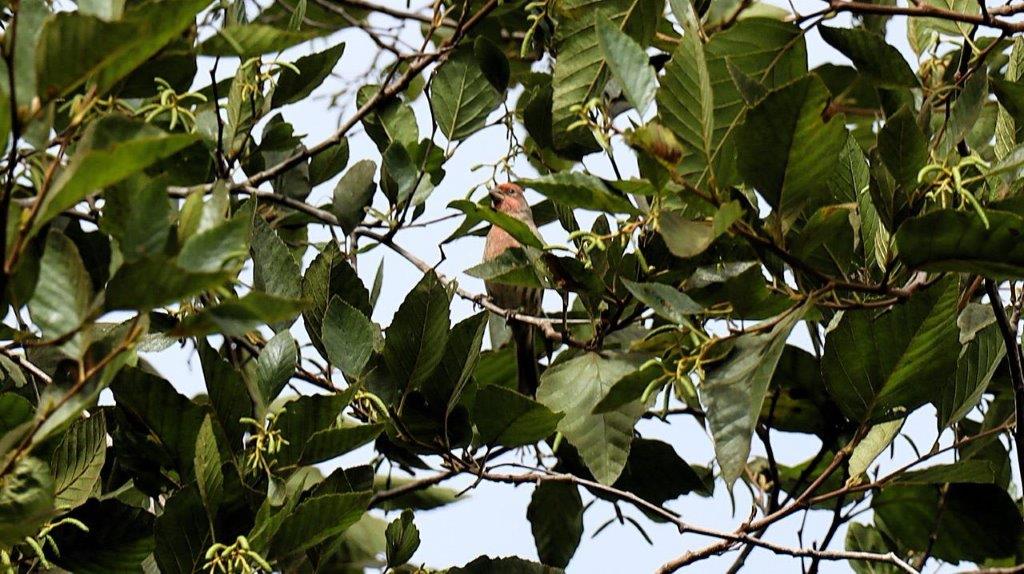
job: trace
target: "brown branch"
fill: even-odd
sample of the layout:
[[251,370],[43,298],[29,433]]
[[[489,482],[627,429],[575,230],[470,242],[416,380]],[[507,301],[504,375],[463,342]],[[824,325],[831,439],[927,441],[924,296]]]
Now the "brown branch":
[[842,0],[829,0],[830,11],[891,16],[926,17],[998,29],[1009,34],[1024,31],[1024,23],[1010,21],[996,16],[1013,15],[1024,11],[1024,5],[1011,5],[989,9],[987,15],[966,13],[960,12],[923,3],[907,6],[875,4],[860,1]]
[[985,288],[990,300],[990,304],[994,312],[997,324],[1005,346],[1014,395],[1015,411],[1016,418],[1013,433],[1015,447],[1020,475],[1024,481],[1024,423],[1024,378],[1024,368],[1021,351],[1017,337],[1017,326],[1008,321],[996,281],[989,279],[985,279]]

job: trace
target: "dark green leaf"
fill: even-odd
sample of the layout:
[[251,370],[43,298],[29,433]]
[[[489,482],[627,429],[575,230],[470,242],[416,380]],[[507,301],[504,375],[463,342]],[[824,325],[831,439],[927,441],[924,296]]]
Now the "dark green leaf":
[[637,214],[637,210],[628,199],[611,188],[602,180],[591,175],[575,172],[559,172],[536,179],[520,181],[522,185],[534,189],[555,202],[568,207],[615,213]]
[[450,140],[455,141],[463,139],[484,127],[487,117],[499,104],[501,97],[485,75],[472,52],[467,49],[459,52],[442,65],[431,83],[431,108],[438,126],[443,134]]
[[954,371],[958,345],[955,315],[958,292],[955,281],[946,280],[881,315],[869,310],[846,312],[839,323],[826,339],[822,368],[829,391],[847,416],[854,421],[887,420],[904,417],[931,398],[935,381],[950,375]]
[[481,443],[490,446],[499,445],[509,447],[517,447],[533,444],[553,434],[564,415],[554,413],[542,404],[524,396],[513,390],[495,385],[488,385],[479,390],[476,395],[473,412]]
[[887,43],[881,35],[864,29],[854,28],[838,28],[823,26],[818,28],[825,42],[838,50],[852,60],[858,71],[868,77],[878,86],[888,88],[913,88],[919,86],[919,81],[902,55],[897,49]]
[[769,384],[790,332],[797,322],[803,318],[805,307],[787,312],[768,332],[741,335],[736,338],[732,351],[724,363],[715,367],[708,375],[701,387],[701,398],[705,405],[718,463],[721,467],[722,476],[730,487],[742,473],[749,455],[751,439]]
[[642,116],[654,100],[658,85],[655,72],[648,62],[648,57],[644,49],[609,20],[598,13],[596,24],[597,39],[606,62],[613,76],[621,86],[628,100]]
[[612,484],[621,473],[628,457],[634,424],[644,412],[644,406],[637,403],[627,404],[615,410],[600,414],[593,414],[594,408],[618,380],[635,371],[639,361],[632,357],[619,357],[607,358],[595,353],[588,353],[555,365],[543,373],[537,397],[538,401],[557,413],[565,413],[557,428],[572,445],[576,447],[587,467],[602,484]]
[[283,66],[272,95],[271,106],[276,107],[301,101],[311,94],[314,89],[323,84],[325,79],[329,77],[345,50],[345,43],[339,43],[325,50],[299,58],[293,64],[298,71]]
[[420,543],[419,531],[413,521],[414,517],[411,511],[407,510],[402,512],[399,518],[390,523],[386,530],[386,549],[387,565],[393,568],[407,563],[413,556]]
[[544,564],[559,568],[566,567],[575,553],[583,534],[583,504],[577,486],[573,484],[549,481],[541,481],[534,490],[527,512],[539,558]]
[[809,76],[769,94],[749,111],[737,137],[739,169],[748,182],[755,186],[769,204],[787,220],[796,216],[819,188],[820,183],[834,171],[836,160],[846,142],[846,130],[841,117],[824,120],[823,116],[830,96],[826,87],[816,76]]
[[365,217],[365,208],[370,205],[374,194],[377,188],[374,179],[376,164],[371,160],[361,160],[352,166],[340,180],[334,190],[333,199],[333,212],[346,234],[350,234]]

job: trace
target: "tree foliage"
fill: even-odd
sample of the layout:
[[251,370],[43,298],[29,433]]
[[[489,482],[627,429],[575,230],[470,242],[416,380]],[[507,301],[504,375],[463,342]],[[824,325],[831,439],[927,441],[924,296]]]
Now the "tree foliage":
[[[4,0],[0,68],[0,299],[0,562],[5,572],[425,572],[415,512],[440,512],[460,497],[442,483],[456,478],[534,488],[522,524],[533,532],[537,555],[428,565],[455,573],[561,573],[583,542],[585,512],[608,511],[613,526],[639,529],[665,521],[709,544],[663,564],[663,574],[734,551],[736,572],[753,548],[801,559],[813,573],[822,561],[846,561],[856,572],[919,572],[942,563],[998,568],[1024,562],[1020,477],[1024,467],[1024,366],[1019,329],[1024,297],[1024,47],[1021,2],[830,0],[803,14],[749,0],[439,0],[422,9],[358,0]],[[436,246],[471,245],[495,225],[523,245],[450,277],[409,249],[407,229],[428,228]],[[721,489],[750,491],[749,519],[720,531],[672,509],[679,497],[709,497]],[[501,329],[505,320],[529,324],[544,337],[538,395],[517,393],[515,355]],[[461,286],[461,275],[548,291],[549,312],[528,317]],[[511,180],[543,196],[532,212],[552,244],[490,205],[480,187]],[[402,272],[360,266],[372,249],[406,261],[419,279],[389,320],[380,318],[382,286]],[[192,353],[205,390],[192,398],[151,364],[153,355],[177,345]],[[324,92],[341,118],[329,138],[313,142],[288,122],[297,107],[322,113]],[[793,547],[774,540],[770,528],[822,511],[831,525]],[[485,132],[508,143],[491,150],[482,172],[461,172],[451,158]],[[673,437],[714,449],[712,461],[683,460],[678,445],[646,435],[647,424],[678,425]],[[801,464],[785,465],[772,446],[788,433],[805,436]],[[894,450],[925,419],[935,443],[900,458]],[[845,64],[810,65],[808,35],[818,35]],[[889,20],[902,14],[914,62],[888,43]],[[375,57],[346,49],[345,34],[368,36]],[[339,88],[333,74],[370,63],[365,74]],[[452,311],[457,298],[481,308],[468,318]]]

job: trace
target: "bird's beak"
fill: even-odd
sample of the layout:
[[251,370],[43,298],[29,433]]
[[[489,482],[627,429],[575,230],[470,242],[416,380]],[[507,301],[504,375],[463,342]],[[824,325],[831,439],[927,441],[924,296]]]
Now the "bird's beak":
[[500,203],[502,200],[502,195],[500,189],[496,188],[489,188],[488,192],[492,199],[493,203]]

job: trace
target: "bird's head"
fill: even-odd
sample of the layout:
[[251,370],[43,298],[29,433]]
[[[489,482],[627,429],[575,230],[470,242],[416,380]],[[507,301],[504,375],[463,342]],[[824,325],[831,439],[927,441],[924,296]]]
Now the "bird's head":
[[523,188],[513,183],[501,183],[489,189],[489,193],[491,197],[494,210],[514,216],[532,216],[530,207],[525,198]]

